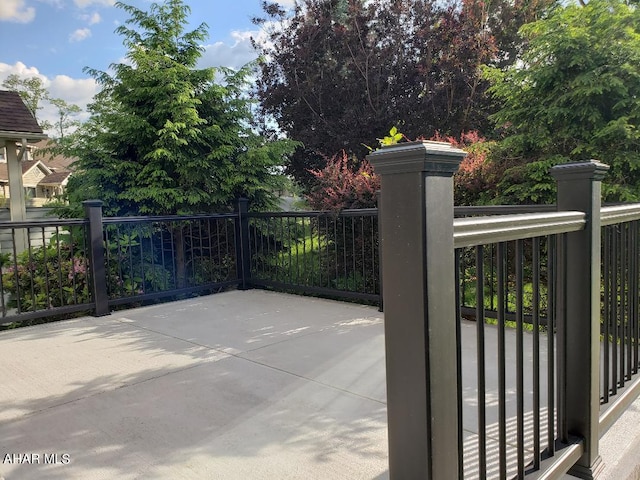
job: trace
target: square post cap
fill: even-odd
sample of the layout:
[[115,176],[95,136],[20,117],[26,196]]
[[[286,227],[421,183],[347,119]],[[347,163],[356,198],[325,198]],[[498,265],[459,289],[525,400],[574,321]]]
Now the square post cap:
[[445,142],[425,141],[415,141],[384,146],[366,157],[374,167],[376,172],[381,175],[390,174],[419,172],[435,176],[452,176],[458,169],[461,162],[468,153]]
[[558,181],[567,181],[588,179],[596,181],[602,181],[610,167],[610,166],[595,160],[591,160],[589,161],[568,163],[556,165],[550,169],[551,175]]

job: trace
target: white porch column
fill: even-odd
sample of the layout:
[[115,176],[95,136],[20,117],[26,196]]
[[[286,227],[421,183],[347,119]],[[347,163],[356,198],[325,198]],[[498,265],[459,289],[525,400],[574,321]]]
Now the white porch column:
[[[26,213],[24,187],[23,186],[21,161],[17,154],[19,147],[18,143],[11,140],[6,140],[6,146],[7,166],[8,170],[10,202],[9,201],[10,213],[10,219],[15,222],[20,221],[26,221]],[[18,254],[27,249],[28,245],[27,240],[27,233],[26,229],[15,229],[15,247]]]

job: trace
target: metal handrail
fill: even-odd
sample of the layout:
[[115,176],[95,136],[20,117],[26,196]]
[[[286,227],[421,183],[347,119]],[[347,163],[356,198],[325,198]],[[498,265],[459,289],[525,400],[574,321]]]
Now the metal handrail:
[[457,217],[495,215],[516,214],[550,212],[556,212],[558,207],[554,204],[549,204],[539,205],[536,204],[532,205],[491,205],[469,206],[454,206],[454,216]]
[[58,227],[88,225],[88,219],[71,219],[49,218],[44,219],[36,219],[20,221],[0,221],[0,229],[34,228],[45,228],[49,227],[53,228]]
[[628,205],[609,206],[601,208],[601,225],[604,226],[620,223],[632,221],[640,219],[640,203]]
[[249,212],[248,215],[251,218],[281,218],[285,217],[294,218],[336,217],[352,217],[373,216],[377,216],[378,212],[378,208],[368,208],[364,209],[348,209],[337,212],[325,211],[293,211],[271,212]]
[[181,222],[190,221],[209,220],[229,218],[238,218],[238,213],[216,213],[214,214],[180,215],[150,216],[135,216],[113,217],[103,217],[102,222],[104,224],[119,224],[142,223],[167,222]]
[[486,244],[565,233],[582,230],[586,224],[586,216],[584,212],[554,212],[489,216],[454,219],[454,244],[455,248],[467,247]]

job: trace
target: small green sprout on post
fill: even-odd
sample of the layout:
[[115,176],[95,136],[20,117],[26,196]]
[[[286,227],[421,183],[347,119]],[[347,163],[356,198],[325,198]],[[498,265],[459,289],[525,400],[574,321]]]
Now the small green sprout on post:
[[[389,135],[384,137],[381,139],[377,139],[381,147],[389,145],[393,145],[399,143],[401,140],[406,139],[405,135],[398,131],[397,127],[393,126],[389,131]],[[373,148],[365,144],[361,144],[371,152],[375,151]]]

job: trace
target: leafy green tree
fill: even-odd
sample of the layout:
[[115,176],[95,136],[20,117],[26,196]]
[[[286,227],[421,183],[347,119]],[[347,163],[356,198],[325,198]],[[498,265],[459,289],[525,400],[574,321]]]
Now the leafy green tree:
[[38,111],[42,108],[41,103],[49,98],[48,90],[44,85],[42,80],[38,77],[23,78],[15,74],[10,74],[3,82],[2,86],[7,89],[18,92],[29,110],[36,119],[38,118]]
[[522,27],[522,33],[529,44],[520,63],[504,71],[488,68],[487,75],[493,83],[491,93],[503,107],[493,116],[498,128],[503,130],[504,137],[493,156],[494,165],[503,172],[503,179],[498,187],[500,200],[515,202],[548,202],[554,199],[554,185],[548,174],[549,167],[561,162],[597,159],[610,165],[611,169],[604,182],[603,194],[606,201],[640,201],[640,51],[640,10],[635,2],[620,0],[592,0],[587,3],[559,5],[547,17]]
[[60,98],[50,98],[49,102],[55,107],[57,115],[57,121],[53,124],[59,141],[63,141],[71,128],[78,128],[80,125],[80,121],[75,117],[83,111],[78,105],[71,104]]
[[127,49],[126,61],[111,65],[112,74],[89,68],[85,70],[103,87],[89,107],[90,116],[66,149],[66,153],[79,159],[75,164],[76,171],[67,188],[69,199],[74,206],[86,198],[101,198],[108,213],[117,215],[144,214],[154,215],[200,213],[230,209],[233,198],[247,196],[256,208],[272,207],[275,199],[271,187],[283,158],[294,147],[291,141],[270,141],[256,134],[251,127],[251,104],[244,94],[249,68],[235,72],[219,70],[225,76],[223,84],[215,82],[216,70],[194,68],[203,51],[201,45],[206,37],[207,25],[201,24],[194,31],[184,32],[190,10],[181,0],[168,0],[150,5],[148,12],[120,2],[115,6],[128,13],[130,18],[116,30]]

